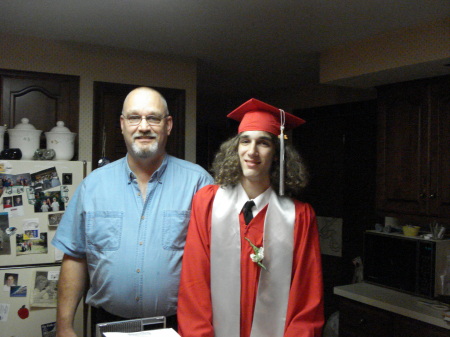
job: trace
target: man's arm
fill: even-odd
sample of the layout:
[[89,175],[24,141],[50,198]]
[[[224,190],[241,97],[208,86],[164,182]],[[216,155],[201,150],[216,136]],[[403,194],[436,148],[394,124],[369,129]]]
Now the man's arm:
[[74,317],[78,305],[86,289],[88,282],[88,275],[86,259],[75,258],[65,254],[63,258],[58,285],[57,322],[57,337],[77,337],[73,328]]

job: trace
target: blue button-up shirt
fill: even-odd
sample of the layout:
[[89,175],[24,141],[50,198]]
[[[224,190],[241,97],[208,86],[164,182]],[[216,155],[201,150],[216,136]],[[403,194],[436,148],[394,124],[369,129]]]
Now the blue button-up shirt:
[[105,166],[94,171],[86,177],[76,191],[70,202],[60,223],[52,244],[66,254],[78,258],[86,258],[90,279],[90,287],[86,300],[90,305],[102,308],[113,314],[127,318],[138,317],[148,317],[162,315],[168,316],[176,313],[177,298],[182,255],[190,216],[191,200],[196,191],[213,181],[210,175],[198,165],[167,155],[162,164],[152,176],[147,186],[145,202],[141,196],[137,180],[128,165],[126,157]]

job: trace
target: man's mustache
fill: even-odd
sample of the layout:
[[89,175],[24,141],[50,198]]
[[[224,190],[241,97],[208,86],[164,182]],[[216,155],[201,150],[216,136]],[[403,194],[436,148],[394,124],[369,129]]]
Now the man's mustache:
[[144,133],[135,133],[132,138],[134,139],[142,137],[157,138],[157,134],[152,132],[148,132]]

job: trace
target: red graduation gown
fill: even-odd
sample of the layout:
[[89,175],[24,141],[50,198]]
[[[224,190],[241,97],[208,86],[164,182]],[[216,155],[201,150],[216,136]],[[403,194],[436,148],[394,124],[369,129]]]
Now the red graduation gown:
[[[179,333],[182,337],[214,337],[210,288],[210,254],[211,222],[212,206],[218,185],[208,185],[201,189],[195,196],[193,200],[191,217],[183,259],[178,304],[178,311]],[[310,205],[294,200],[296,216],[294,234],[294,246],[292,276],[284,337],[319,337],[324,322],[323,311],[323,291],[320,250],[318,233],[314,211]],[[244,237],[248,237],[256,246],[261,247],[263,239],[264,220],[267,210],[267,206],[246,226],[241,212],[240,216],[241,251],[241,316],[240,337],[249,337],[250,335],[257,292],[260,267],[253,263],[249,257],[253,250]]]

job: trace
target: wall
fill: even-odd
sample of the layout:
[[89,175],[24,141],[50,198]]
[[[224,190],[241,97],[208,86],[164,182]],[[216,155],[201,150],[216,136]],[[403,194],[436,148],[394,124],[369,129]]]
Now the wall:
[[12,35],[0,34],[0,68],[18,70],[74,75],[80,77],[80,105],[79,136],[79,159],[91,161],[92,151],[93,82],[95,81],[112,82],[174,88],[186,90],[186,126],[185,147],[186,159],[195,162],[196,158],[196,125],[188,121],[196,121],[196,61],[192,59],[170,57],[155,55],[143,52],[48,40]]
[[333,48],[321,53],[320,64],[320,82],[330,84],[365,87],[405,81],[419,78],[439,76],[450,73],[450,69],[446,64],[450,63],[450,19],[448,18],[422,25],[385,33],[366,39]]

